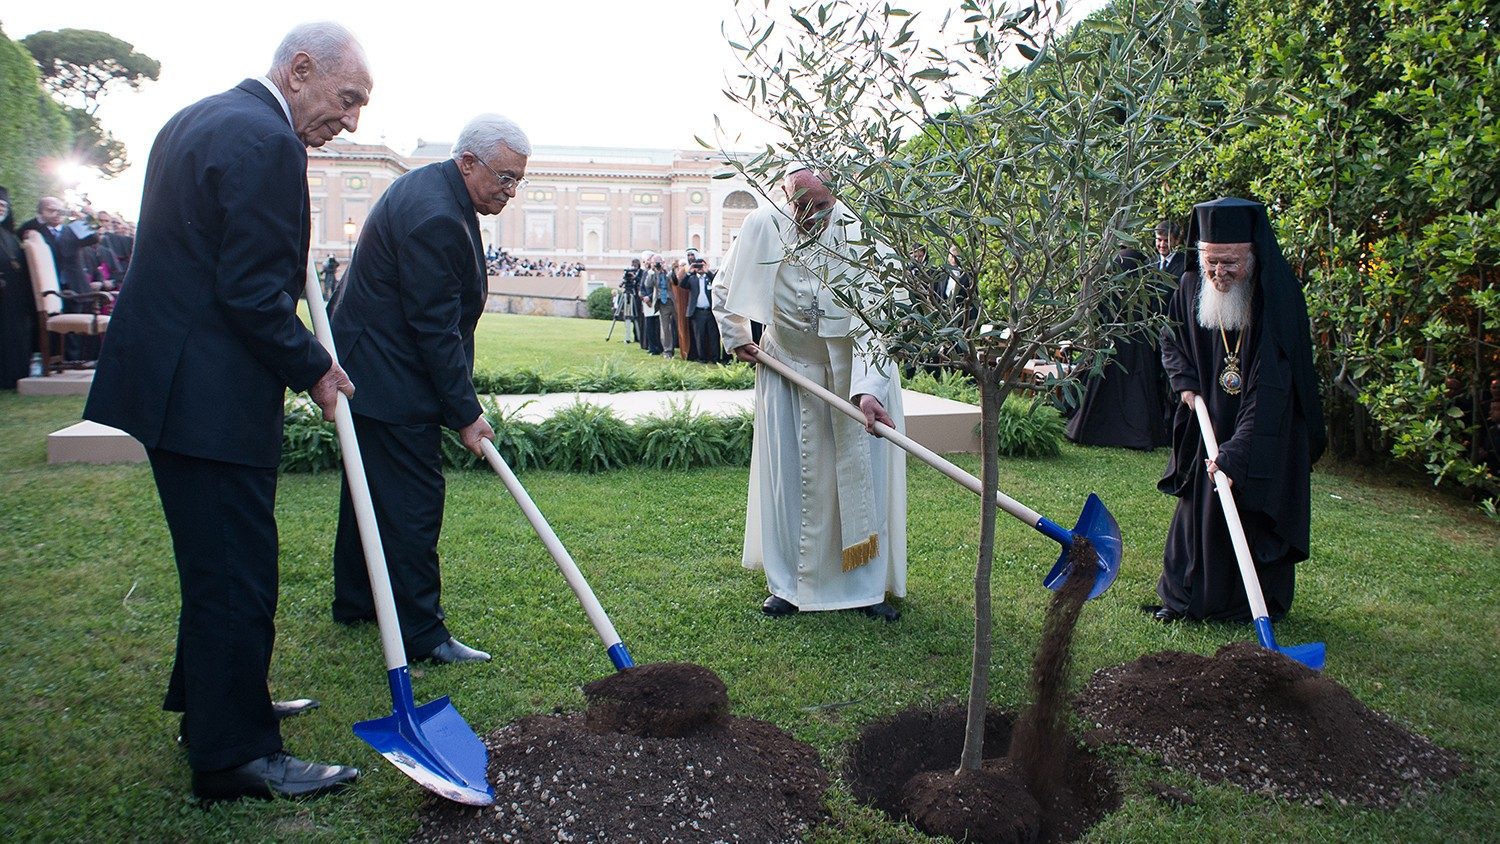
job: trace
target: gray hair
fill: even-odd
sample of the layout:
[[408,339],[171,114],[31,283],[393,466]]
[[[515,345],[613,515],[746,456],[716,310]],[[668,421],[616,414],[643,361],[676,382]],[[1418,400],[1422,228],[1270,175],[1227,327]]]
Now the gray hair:
[[477,155],[491,155],[503,146],[522,156],[530,157],[533,148],[526,134],[515,122],[499,114],[487,113],[474,117],[464,126],[452,148],[450,157],[455,160],[459,159],[465,151]]
[[272,70],[289,68],[297,53],[306,53],[321,67],[326,69],[339,67],[351,54],[363,57],[363,48],[350,30],[340,24],[329,21],[320,21],[300,24],[287,33],[274,54]]

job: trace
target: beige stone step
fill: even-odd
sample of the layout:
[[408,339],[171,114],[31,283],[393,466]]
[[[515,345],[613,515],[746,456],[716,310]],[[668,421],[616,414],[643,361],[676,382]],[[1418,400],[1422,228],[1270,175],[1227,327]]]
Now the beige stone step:
[[47,442],[48,463],[92,463],[97,464],[131,462],[143,462],[147,459],[143,446],[135,439],[121,430],[90,421],[83,421],[49,434]]
[[67,370],[61,373],[49,375],[45,377],[30,377],[19,379],[17,383],[17,394],[23,396],[69,395],[87,395],[91,386],[95,370],[86,370]]
[[[562,393],[542,395],[503,395],[494,397],[500,408],[531,421],[540,421],[577,400],[612,408],[617,416],[628,421],[664,411],[675,402],[689,401],[695,410],[722,416],[753,407],[753,390],[702,390],[698,391],[650,391],[612,394],[592,393]],[[911,438],[939,453],[978,452],[979,409],[975,406],[907,390],[903,392],[907,431]],[[144,462],[146,458],[143,446],[123,431],[85,420],[48,435],[48,463],[84,462],[89,463]]]

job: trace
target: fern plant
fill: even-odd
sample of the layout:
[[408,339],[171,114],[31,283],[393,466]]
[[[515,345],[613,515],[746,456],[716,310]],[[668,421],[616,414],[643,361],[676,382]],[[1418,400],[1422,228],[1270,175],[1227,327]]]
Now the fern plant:
[[999,453],[1003,456],[1026,458],[1046,458],[1058,456],[1061,452],[1061,444],[1065,430],[1064,420],[1057,410],[1049,404],[1028,400],[1015,395],[1006,398],[998,418]]
[[335,425],[323,420],[320,408],[306,398],[289,396],[285,402],[280,470],[284,472],[308,472],[313,473],[338,468],[341,456]]
[[724,430],[716,418],[706,413],[694,412],[689,401],[671,403],[664,414],[647,416],[634,425],[639,440],[642,465],[653,468],[678,469],[717,465],[722,461],[729,444]]
[[755,370],[747,363],[736,361],[728,364],[717,364],[702,370],[703,388],[733,390],[754,388]]
[[724,443],[721,465],[745,466],[750,463],[753,442],[754,422],[754,414],[752,410],[746,409],[735,415],[717,418],[717,422],[722,431]]
[[509,410],[500,407],[497,400],[492,397],[481,398],[481,404],[488,402],[486,416],[495,432],[494,445],[512,470],[519,472],[529,469],[542,467],[544,463],[540,426],[536,423],[522,419],[520,413],[530,402]]
[[547,467],[555,469],[593,473],[635,464],[638,456],[636,440],[630,427],[616,416],[611,408],[594,405],[579,401],[559,411],[538,426]]

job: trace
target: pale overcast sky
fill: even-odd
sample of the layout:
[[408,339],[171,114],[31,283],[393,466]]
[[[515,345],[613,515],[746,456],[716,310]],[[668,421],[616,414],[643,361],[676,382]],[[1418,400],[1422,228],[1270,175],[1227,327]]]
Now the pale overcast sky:
[[[451,140],[470,116],[490,110],[515,118],[536,144],[674,148],[695,148],[694,135],[713,141],[714,115],[741,141],[727,145],[747,150],[774,138],[761,122],[724,98],[722,88],[739,67],[721,32],[739,33],[734,0],[505,0],[501,2],[320,4],[266,0],[228,10],[212,4],[127,0],[111,3],[13,3],[0,17],[5,34],[14,41],[38,30],[78,28],[107,31],[161,62],[161,77],[135,93],[125,88],[107,94],[97,116],[128,147],[133,167],[117,179],[84,183],[96,205],[135,218],[145,161],[155,132],[179,108],[266,71],[276,44],[290,27],[302,21],[333,18],[352,28],[370,57],[375,86],[354,141],[388,144],[399,153],[410,153],[417,139]],[[908,0],[898,5],[939,19],[957,0]],[[1102,6],[1104,0],[1083,0],[1078,11]],[[762,0],[741,0],[744,8],[760,10]]]

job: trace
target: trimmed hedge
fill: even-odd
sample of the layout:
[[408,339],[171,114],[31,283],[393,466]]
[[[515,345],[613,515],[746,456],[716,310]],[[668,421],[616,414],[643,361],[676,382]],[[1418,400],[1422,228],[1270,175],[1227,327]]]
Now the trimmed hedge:
[[[491,395],[480,399],[496,435],[495,446],[515,472],[538,468],[594,473],[629,466],[674,469],[749,464],[753,434],[753,413],[746,411],[726,418],[692,410],[691,401],[672,402],[664,412],[627,424],[608,408],[577,401],[539,424],[520,419],[520,407],[505,412]],[[481,394],[496,392],[498,384],[517,392],[524,385],[530,393],[566,391],[612,393],[640,389],[744,389],[753,386],[754,371],[744,364],[713,367],[667,367],[647,379],[611,363],[592,373],[563,374],[550,378],[528,371],[476,374],[475,383]],[[303,396],[288,396],[285,409],[281,469],[285,472],[319,472],[340,467],[340,453],[334,425],[323,421],[319,409]],[[1059,455],[1064,429],[1062,417],[1051,406],[1012,396],[1003,404],[1000,422],[1000,454],[1015,457],[1050,457]],[[918,374],[904,387],[969,403],[977,403],[977,389],[968,377],[959,373]],[[443,465],[457,469],[488,468],[483,460],[464,448],[455,430],[443,429]]]

